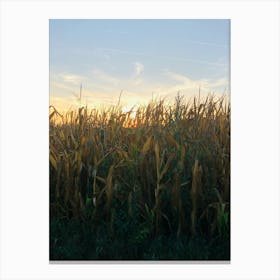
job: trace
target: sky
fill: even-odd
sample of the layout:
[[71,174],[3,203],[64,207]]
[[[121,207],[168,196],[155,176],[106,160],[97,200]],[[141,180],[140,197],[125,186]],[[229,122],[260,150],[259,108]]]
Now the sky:
[[[200,19],[194,20],[187,19],[177,20],[137,20],[133,19],[121,20],[90,20],[76,20],[56,19],[49,22],[50,32],[50,104],[62,111],[70,110],[78,106],[83,105],[94,108],[117,105],[121,91],[121,105],[125,108],[130,108],[134,105],[146,104],[153,99],[164,98],[171,101],[179,92],[183,96],[190,97],[199,93],[203,95],[210,93],[217,95],[229,94],[230,50],[230,20],[216,19],[204,20]],[[82,84],[82,97],[79,101],[80,88]]]

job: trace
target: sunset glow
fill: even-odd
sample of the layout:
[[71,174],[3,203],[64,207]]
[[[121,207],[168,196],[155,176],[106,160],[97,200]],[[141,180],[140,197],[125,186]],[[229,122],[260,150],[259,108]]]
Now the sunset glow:
[[84,106],[91,108],[109,107],[119,104],[126,111],[133,106],[146,104],[154,98],[166,98],[172,100],[179,92],[186,97],[194,96],[200,91],[201,95],[212,93],[218,95],[229,94],[229,20],[50,20],[50,104],[60,111],[67,111]]

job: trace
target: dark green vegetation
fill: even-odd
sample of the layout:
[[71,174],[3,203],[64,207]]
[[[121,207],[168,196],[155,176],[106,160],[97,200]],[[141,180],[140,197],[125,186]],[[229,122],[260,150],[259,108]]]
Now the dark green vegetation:
[[52,108],[50,115],[50,260],[230,260],[230,105],[225,103],[225,99],[216,99],[210,96],[203,101],[195,99],[190,103],[186,103],[179,95],[173,106],[166,105],[162,100],[137,109],[136,112],[123,113],[119,107],[114,107],[104,111],[93,110],[89,113],[87,108],[80,108],[77,113],[72,112],[62,116]]

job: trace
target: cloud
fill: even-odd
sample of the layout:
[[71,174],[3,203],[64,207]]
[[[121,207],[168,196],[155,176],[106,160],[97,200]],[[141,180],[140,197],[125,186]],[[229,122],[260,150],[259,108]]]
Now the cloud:
[[[137,52],[126,50],[117,49],[109,48],[96,48],[97,51],[105,52],[111,54],[116,54],[134,56],[138,56],[142,57],[151,58],[165,59],[176,61],[182,61],[189,62],[197,64],[202,64],[210,66],[217,68],[223,67],[227,67],[228,63],[225,61],[219,62],[221,61],[214,61],[200,60],[187,57],[179,57],[167,55],[161,55],[149,53]],[[193,43],[207,44],[214,45],[211,43],[193,41]],[[218,46],[222,46],[224,45],[220,45]]]
[[115,85],[115,86],[119,84],[120,82],[120,80],[119,79],[108,74],[100,70],[95,68],[92,72],[93,74],[93,78],[104,83]]
[[166,71],[165,72],[165,73],[167,76],[173,80],[186,84],[190,84],[190,85],[194,83],[191,79],[185,76],[174,72]]
[[74,85],[80,85],[83,81],[87,80],[87,77],[79,75],[68,73],[62,73],[58,74],[58,79],[59,79],[66,83]]
[[221,79],[215,80],[210,81],[210,83],[211,87],[215,88],[222,87],[226,87],[226,89],[229,85],[228,79],[224,78],[219,78]]
[[106,52],[106,53],[115,54],[122,54],[136,56],[134,55],[139,56],[150,56],[144,53],[131,51],[118,49],[110,48],[96,48],[97,51]]
[[167,92],[170,93],[178,92],[179,91],[183,93],[192,94],[197,94],[199,90],[204,93],[207,94],[210,92],[214,92],[217,94],[223,94],[223,91],[227,88],[228,90],[229,84],[228,79],[224,78],[214,79],[193,79],[187,76],[178,73],[165,70],[164,75],[172,81],[173,81],[173,84],[166,87]]
[[53,82],[52,84],[52,88],[57,89],[63,90],[71,92],[73,92],[73,87],[70,86],[65,84],[66,83],[60,82]]
[[227,44],[219,44],[211,42],[197,41],[191,40],[187,42],[189,42],[195,44],[201,45],[212,46],[225,48],[229,48],[229,45]]
[[135,62],[134,65],[134,72],[132,78],[133,82],[134,80],[134,85],[138,86],[139,85],[143,82],[142,78],[141,77],[144,71],[144,66],[143,64],[139,62]]
[[141,75],[144,71],[144,65],[138,62],[136,62],[135,65],[135,76],[137,77]]
[[229,90],[229,80],[227,76],[214,79],[209,79],[203,78],[195,79],[184,74],[167,70],[163,70],[161,79],[157,81],[144,80],[144,75],[145,67],[141,62],[137,61],[133,65],[132,75],[125,77],[116,77],[99,69],[95,68],[86,76],[77,75],[73,73],[60,73],[56,74],[54,79],[50,81],[50,101],[60,107],[68,108],[71,106],[76,106],[80,103],[75,96],[79,92],[81,80],[83,83],[82,103],[94,108],[105,106],[117,105],[120,91],[124,90],[121,99],[121,104],[125,106],[131,106],[135,104],[145,104],[153,98],[165,98],[172,101],[179,91],[182,94],[188,98],[198,94],[199,89],[202,97],[214,91],[215,95],[220,95],[224,94],[225,89]]
[[106,61],[110,61],[111,58],[110,55],[106,54],[104,54],[103,57]]

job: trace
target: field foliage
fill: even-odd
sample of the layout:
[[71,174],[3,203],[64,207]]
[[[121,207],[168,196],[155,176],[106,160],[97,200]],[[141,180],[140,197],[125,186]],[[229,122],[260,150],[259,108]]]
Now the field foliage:
[[173,105],[161,100],[154,101],[145,106],[134,108],[124,113],[120,106],[97,110],[84,107],[62,115],[50,106],[49,156],[50,164],[50,258],[58,260],[64,259],[149,260],[169,260],[180,259],[185,260],[229,259],[230,253],[230,104],[226,98],[216,98],[212,96],[202,99],[197,97],[189,101],[178,95]]

